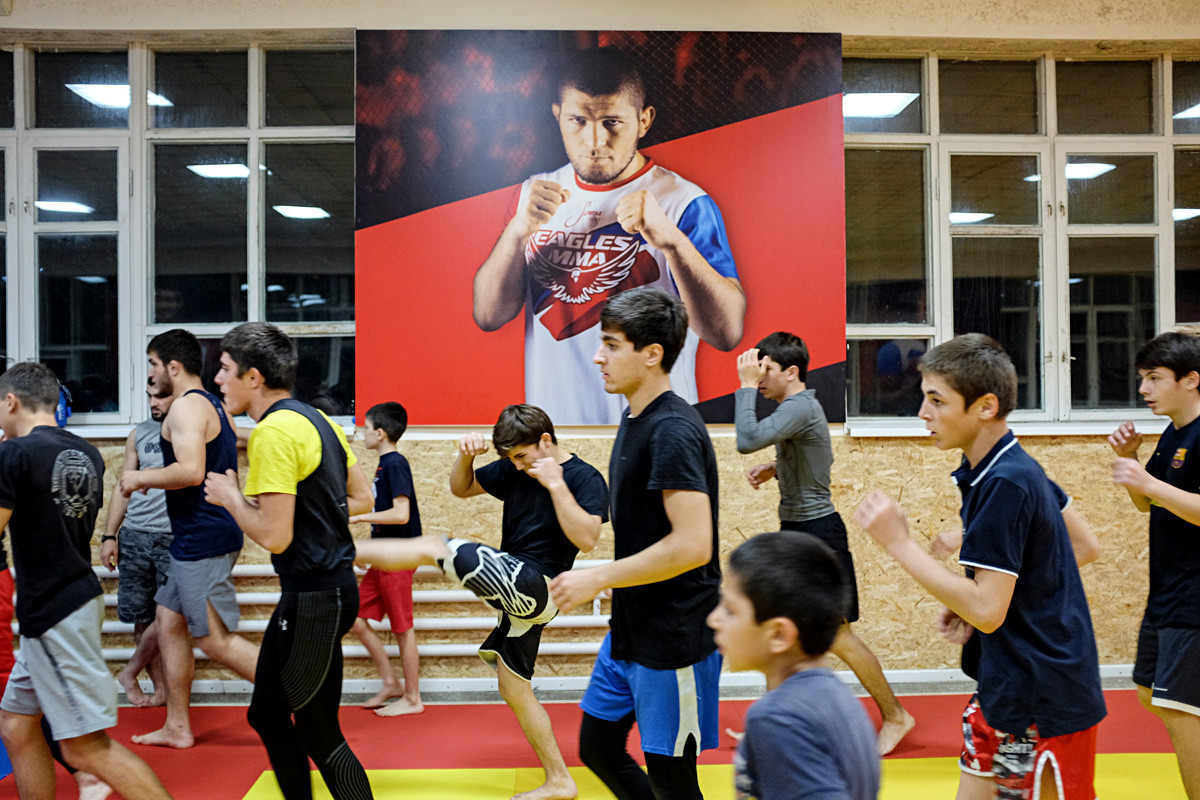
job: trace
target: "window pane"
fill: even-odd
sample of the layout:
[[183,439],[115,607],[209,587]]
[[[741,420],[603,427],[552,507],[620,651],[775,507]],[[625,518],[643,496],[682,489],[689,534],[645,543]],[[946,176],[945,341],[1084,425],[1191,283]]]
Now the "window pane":
[[247,245],[247,183],[248,171],[245,144],[228,145],[162,145],[155,148],[154,249],[154,322],[161,324],[240,321],[246,319]]
[[1039,225],[1039,181],[1029,179],[1038,175],[1038,156],[955,155],[951,157],[951,209],[950,223],[955,224],[972,224]]
[[4,291],[0,291],[0,359],[7,358],[7,345],[7,249],[6,236],[0,232],[0,278]]
[[1032,237],[1014,238],[961,236],[953,238],[953,287],[954,331],[956,335],[972,332],[984,333],[994,338],[1005,348],[1013,362],[1018,376],[1018,408],[1028,409],[1041,407],[1040,280],[1040,239]]
[[1155,292],[1154,286],[1155,242],[1151,237],[1073,237],[1069,240],[1071,336],[1071,385],[1072,405],[1077,408],[1138,407],[1137,381],[1133,363],[1135,353],[1154,333]]
[[128,75],[128,57],[125,51],[95,53],[67,52],[39,52],[35,54],[35,126],[46,128],[124,128],[128,126],[128,110],[130,93]]
[[353,336],[338,337],[299,337],[295,339],[299,356],[299,361],[293,394],[297,399],[310,404],[330,415],[353,415],[355,411],[354,393],[355,371],[355,341]]
[[116,150],[38,150],[37,155],[37,221],[42,222],[59,222],[108,221],[117,219],[118,154]]
[[1154,177],[1154,156],[1102,155],[1068,155],[1066,176],[1068,183],[1068,222],[1072,224],[1147,224],[1155,222]]
[[928,339],[848,340],[847,398],[850,416],[916,416],[923,398],[920,386],[919,359],[929,347]]
[[13,128],[15,124],[14,83],[14,70],[13,53],[10,49],[0,48],[0,128]]
[[1200,61],[1175,61],[1173,65],[1173,129],[1175,133],[1200,133]]
[[355,76],[353,51],[267,51],[266,56],[266,122],[267,126],[354,125]]
[[266,316],[273,321],[354,320],[354,145],[350,143],[323,144],[279,144],[266,147]]
[[155,52],[151,99],[152,123],[154,127],[241,127],[247,124],[248,93],[247,78],[248,57],[245,51],[228,52]]
[[847,58],[843,60],[844,104],[844,132],[923,132],[921,60]]
[[1190,151],[1181,150],[1175,152],[1175,271],[1176,321],[1180,323],[1191,323],[1200,322],[1200,151]]
[[1037,134],[1040,130],[1036,61],[939,61],[940,122],[942,133],[1011,134]]
[[1154,133],[1154,81],[1151,61],[1091,61],[1075,62],[1057,61],[1056,69],[1058,129],[1062,134],[1133,134]]
[[869,150],[849,149],[845,151],[846,187],[847,267],[847,322],[852,323],[927,323],[924,182],[924,150]]
[[115,235],[43,235],[37,239],[39,359],[51,368],[72,394],[74,413],[119,411],[117,377],[119,373],[117,305],[117,240]]

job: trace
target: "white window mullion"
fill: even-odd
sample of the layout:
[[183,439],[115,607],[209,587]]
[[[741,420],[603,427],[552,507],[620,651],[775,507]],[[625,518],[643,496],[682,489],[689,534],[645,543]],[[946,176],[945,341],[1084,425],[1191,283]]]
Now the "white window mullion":
[[265,222],[263,209],[265,170],[265,159],[264,146],[259,135],[263,116],[263,103],[265,56],[260,46],[251,46],[248,51],[248,65],[249,97],[248,120],[250,135],[247,145],[247,156],[250,168],[247,190],[247,319],[252,320],[266,319],[265,306],[264,268],[265,248],[264,234]]

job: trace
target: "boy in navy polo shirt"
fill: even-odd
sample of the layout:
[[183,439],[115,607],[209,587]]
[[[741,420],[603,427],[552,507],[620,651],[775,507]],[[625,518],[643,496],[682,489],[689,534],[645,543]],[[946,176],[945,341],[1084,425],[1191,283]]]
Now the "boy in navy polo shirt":
[[854,519],[945,607],[938,622],[944,636],[960,643],[977,639],[978,664],[963,664],[979,684],[964,713],[958,797],[1092,800],[1097,726],[1106,713],[1100,686],[1098,659],[1090,615],[1063,513],[1068,498],[1016,441],[1005,421],[1016,402],[1017,381],[1014,366],[998,343],[982,334],[967,334],[933,348],[920,361],[924,399],[919,414],[938,449],[962,449],[964,461],[952,475],[962,494],[963,545],[960,560],[966,575],[951,574],[910,536],[903,509],[880,489],[864,498]]
[[1185,788],[1190,799],[1200,798],[1200,663],[1200,458],[1200,337],[1182,332],[1167,332],[1144,344],[1134,362],[1142,380],[1139,391],[1154,413],[1172,419],[1144,468],[1136,458],[1142,438],[1131,422],[1125,422],[1107,439],[1118,457],[1112,463],[1114,483],[1126,488],[1136,508],[1149,514],[1149,597],[1139,636],[1133,676],[1142,705],[1162,719],[1172,739]]

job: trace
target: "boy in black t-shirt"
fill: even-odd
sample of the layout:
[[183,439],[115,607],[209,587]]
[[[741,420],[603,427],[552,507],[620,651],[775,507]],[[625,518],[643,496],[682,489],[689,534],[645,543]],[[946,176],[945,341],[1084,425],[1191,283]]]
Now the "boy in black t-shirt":
[[461,439],[449,479],[453,495],[465,498],[487,493],[503,501],[501,551],[470,540],[425,536],[416,539],[359,541],[356,561],[387,569],[408,569],[423,564],[438,564],[452,580],[456,580],[500,612],[498,625],[480,647],[480,656],[497,670],[500,694],[513,711],[546,773],[545,784],[516,796],[522,800],[570,800],[578,791],[563,759],[546,712],[533,693],[531,684],[542,628],[559,613],[549,595],[550,579],[571,567],[578,551],[591,551],[607,518],[608,497],[603,477],[593,467],[559,446],[549,416],[532,405],[510,405],[503,410],[493,429],[493,443],[500,458],[475,470],[474,459],[489,450],[482,433],[469,433]]
[[[610,459],[611,503],[616,559],[605,566],[567,571],[552,582],[553,601],[564,611],[591,600],[604,590],[613,589],[611,631],[602,644],[582,705],[584,715],[580,735],[580,758],[619,798],[701,799],[696,766],[697,752],[718,746],[718,700],[721,659],[705,619],[717,604],[721,577],[717,541],[718,474],[714,450],[700,415],[671,389],[669,372],[682,347],[688,328],[687,311],[679,298],[649,287],[626,291],[609,300],[601,314],[601,345],[595,356],[607,392],[624,395],[629,406],[621,421]],[[637,722],[648,773],[644,773],[625,749],[633,722]]]
[[1182,332],[1167,332],[1144,344],[1134,362],[1142,380],[1139,391],[1154,413],[1172,419],[1143,469],[1136,457],[1143,438],[1131,422],[1125,422],[1107,439],[1118,457],[1112,463],[1114,484],[1124,486],[1137,509],[1149,512],[1149,597],[1139,636],[1133,676],[1141,703],[1162,719],[1172,739],[1185,789],[1192,800],[1200,797],[1200,559],[1200,337]]
[[0,705],[0,733],[14,768],[19,793],[23,798],[53,795],[54,767],[40,724],[44,715],[67,760],[79,769],[97,776],[128,800],[171,797],[148,765],[104,732],[117,722],[115,686],[101,651],[100,628],[103,615],[103,592],[91,566],[89,545],[102,499],[103,460],[95,447],[56,425],[55,413],[60,387],[52,371],[40,363],[19,363],[0,376],[0,426],[7,441],[0,445],[0,528],[10,526],[17,590],[17,615],[21,625],[21,648]]
[[[364,704],[363,708],[375,708],[377,715],[388,717],[422,713],[423,707],[419,690],[419,657],[413,621],[412,588],[415,569],[390,571],[370,569],[361,581],[359,615],[351,631],[367,649],[382,678],[382,689]],[[407,427],[407,412],[399,402],[385,402],[373,406],[365,415],[364,439],[367,447],[381,453],[373,484],[374,511],[352,517],[350,523],[370,522],[372,538],[412,538],[421,536],[421,523],[409,462],[397,449],[397,443]],[[404,682],[398,680],[380,638],[370,627],[367,620],[382,621],[385,615],[389,618],[390,626],[398,645]],[[391,698],[400,698],[384,706]]]

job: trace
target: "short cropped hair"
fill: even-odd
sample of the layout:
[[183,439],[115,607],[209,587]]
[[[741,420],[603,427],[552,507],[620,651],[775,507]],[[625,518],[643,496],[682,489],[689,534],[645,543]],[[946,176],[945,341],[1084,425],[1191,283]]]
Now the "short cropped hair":
[[651,344],[660,344],[663,349],[662,367],[664,372],[670,373],[685,343],[688,326],[688,315],[684,303],[677,297],[655,287],[643,286],[620,293],[608,300],[601,313],[600,322],[602,331],[623,333],[631,342],[635,350],[639,351]]
[[221,339],[221,348],[237,365],[239,378],[252,368],[256,368],[262,374],[266,388],[273,389],[291,390],[295,382],[298,360],[297,349],[293,341],[276,326],[265,322],[245,322],[230,331]]
[[383,430],[392,443],[398,442],[406,430],[408,422],[407,410],[399,402],[387,401],[373,406],[366,412],[365,419],[372,427]]
[[546,412],[539,407],[528,404],[513,404],[504,408],[494,426],[492,439],[498,455],[504,458],[517,448],[538,443],[543,434],[549,434],[552,442],[557,444],[553,424]]
[[1146,342],[1138,351],[1135,358],[1135,369],[1150,371],[1156,368],[1171,369],[1177,381],[1194,370],[1200,373],[1200,336],[1188,332],[1172,331],[1163,333]]
[[807,378],[809,355],[807,347],[801,338],[793,334],[780,331],[771,334],[760,341],[756,346],[761,356],[767,356],[780,365],[781,369],[785,370],[792,366],[797,367],[799,380],[804,382]]
[[849,584],[838,559],[830,548],[813,535],[796,531],[777,531],[756,535],[738,546],[731,554],[727,572],[735,576],[742,592],[751,602],[758,624],[777,617],[789,618],[797,627],[800,647],[809,657],[816,657],[828,651],[845,619],[849,604]]
[[12,393],[26,410],[37,412],[55,412],[60,396],[60,384],[54,372],[44,364],[35,362],[21,362],[13,365],[0,375],[0,397]]
[[624,93],[628,95],[633,106],[640,111],[646,105],[646,89],[644,80],[635,61],[620,49],[612,47],[577,50],[567,55],[559,78],[558,95],[560,101],[565,90],[571,88],[593,97],[600,97]]
[[1017,394],[1017,375],[1011,360],[1001,345],[990,337],[979,333],[969,333],[955,338],[931,349],[922,356],[918,366],[922,374],[933,374],[943,379],[951,389],[963,396],[964,406],[969,408],[975,401],[989,393],[997,395],[999,409],[998,418],[1004,419],[1016,406]]
[[177,328],[157,335],[150,341],[146,353],[155,355],[165,365],[172,361],[177,362],[189,375],[200,376],[202,369],[202,349],[196,336],[189,331]]

